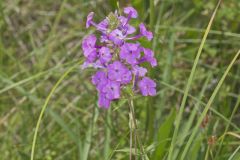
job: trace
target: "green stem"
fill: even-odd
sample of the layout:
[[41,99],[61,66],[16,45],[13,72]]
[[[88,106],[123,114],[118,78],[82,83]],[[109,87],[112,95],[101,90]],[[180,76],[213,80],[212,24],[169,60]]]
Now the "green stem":
[[133,128],[133,124],[132,126],[133,122],[133,115],[132,117],[133,114],[130,106],[129,120],[130,134],[130,147],[129,160],[132,160],[132,140]]
[[138,129],[136,120],[135,115],[134,108],[133,97],[129,97],[131,98],[128,98],[128,101],[130,109],[130,113],[132,120],[133,121],[129,123],[131,124],[131,123],[133,124],[133,128],[136,138],[137,141],[140,147],[141,152],[143,156],[143,158],[142,156],[143,160],[148,160],[148,158],[147,154],[146,154],[143,146],[140,140],[137,130]]
[[104,151],[104,159],[107,160],[109,155],[110,145],[110,140],[111,132],[110,128],[111,118],[110,114],[111,116],[111,109],[109,109],[108,111],[107,109],[107,114],[106,118],[107,116],[106,122],[107,120],[105,127],[106,136],[105,136]]

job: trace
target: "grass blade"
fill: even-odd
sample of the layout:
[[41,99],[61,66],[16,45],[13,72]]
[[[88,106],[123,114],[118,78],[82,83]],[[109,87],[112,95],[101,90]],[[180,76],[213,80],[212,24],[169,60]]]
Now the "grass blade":
[[239,146],[228,159],[229,160],[233,160],[233,159],[240,149],[240,146]]
[[240,54],[240,49],[235,56],[226,70],[223,76],[222,77],[214,90],[214,91],[206,105],[206,106],[199,118],[196,125],[195,126],[191,135],[183,151],[183,154],[181,156],[181,160],[184,160],[186,155],[193,140],[203,120],[211,106],[217,94],[225,79],[228,74],[234,63],[237,59]]
[[178,132],[180,125],[180,121],[181,123],[182,116],[185,106],[188,95],[190,88],[191,85],[193,80],[193,77],[195,73],[198,62],[202,52],[203,48],[204,45],[209,32],[213,22],[215,16],[221,2],[221,0],[219,0],[219,1],[216,8],[215,9],[208,25],[205,33],[202,40],[199,48],[198,51],[196,58],[195,58],[193,66],[187,84],[184,94],[181,104],[179,113],[177,114],[176,123],[176,127],[175,127],[172,139],[171,144],[169,151],[168,160],[172,160],[173,152],[175,145],[176,140],[177,138]]
[[76,136],[72,130],[70,128],[60,116],[60,115],[51,109],[47,109],[47,111],[53,119],[53,120],[57,122],[57,124],[59,124],[62,128],[69,136],[73,141],[73,142],[77,142],[78,140],[77,136]]
[[229,123],[227,123],[223,136],[220,142],[220,145],[218,150],[216,154],[216,157],[221,151],[222,147],[225,137],[225,136],[228,131],[230,126],[230,122],[232,121],[233,117],[238,109],[238,108],[240,104],[240,96],[239,96],[235,106],[234,107],[233,111],[229,119]]
[[46,99],[44,105],[43,105],[37,122],[35,130],[33,139],[32,143],[31,154],[31,160],[35,159],[34,158],[35,147],[37,139],[38,132],[40,125],[42,119],[47,106],[50,100],[50,99],[53,95],[53,94],[57,88],[61,83],[64,79],[64,78],[68,76],[69,73],[73,71],[73,69],[75,69],[81,62],[81,61],[71,67],[64,73],[53,87]]

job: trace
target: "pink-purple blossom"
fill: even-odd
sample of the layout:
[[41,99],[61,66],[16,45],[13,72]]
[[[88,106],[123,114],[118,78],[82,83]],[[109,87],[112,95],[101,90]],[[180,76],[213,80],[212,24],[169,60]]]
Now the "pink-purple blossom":
[[116,61],[111,64],[109,64],[107,68],[108,72],[107,71],[108,75],[108,78],[113,81],[120,82],[121,82],[124,74],[128,72],[128,70],[126,66],[119,61]]
[[126,7],[125,9],[124,7],[124,12],[126,15],[127,13],[129,17],[130,16],[132,18],[137,18],[138,16],[138,14],[136,10],[132,7]]
[[154,57],[154,53],[151,49],[145,48],[143,48],[144,55],[142,59],[144,61],[146,61],[150,63],[152,67],[158,66],[157,65],[157,61]]
[[108,83],[108,79],[106,73],[103,71],[97,71],[95,75],[92,76],[92,82],[96,87],[98,90],[99,91],[101,91],[104,86]]
[[140,30],[140,34],[141,32],[142,36],[145,36],[149,41],[152,40],[153,36],[152,32],[148,31],[143,23],[142,22],[139,26]]
[[143,79],[138,82],[138,86],[143,96],[152,96],[156,95],[156,83],[151,79],[147,77],[144,77]]
[[132,72],[133,70],[134,75],[141,77],[144,77],[147,72],[147,69],[143,67],[141,67],[137,65],[134,66]]
[[120,83],[113,81],[109,80],[108,82],[103,88],[101,92],[103,93],[101,94],[105,94],[107,99],[112,100],[120,98]]
[[86,28],[89,28],[92,23],[93,18],[94,14],[94,12],[90,12],[88,16],[87,15]]
[[148,31],[146,27],[143,23],[140,23],[139,28],[139,33],[134,33],[138,30],[129,23],[132,18],[137,18],[139,13],[132,7],[126,7],[123,11],[124,15],[120,15],[117,11],[111,13],[104,19],[98,23],[93,22],[94,12],[88,14],[86,24],[86,28],[93,26],[101,33],[97,35],[91,34],[85,37],[82,42],[82,48],[85,61],[82,67],[84,69],[90,67],[97,69],[96,73],[92,77],[92,84],[94,84],[98,92],[98,106],[104,108],[109,108],[112,101],[117,100],[124,96],[122,90],[131,86],[133,93],[140,93],[144,96],[152,96],[156,95],[156,83],[151,79],[146,76],[148,70],[142,66],[142,63],[147,62],[153,67],[157,66],[157,61],[152,50],[148,48],[144,48],[137,39],[145,36],[150,41],[153,37],[152,32]]
[[139,59],[141,55],[140,54],[140,46],[137,42],[136,44],[132,43],[125,43],[125,44],[121,46],[120,51],[120,57],[121,59],[126,61],[128,63],[132,65],[136,65],[138,63],[138,59]]
[[102,64],[104,64],[110,62],[112,58],[112,55],[109,48],[105,47],[101,47],[99,50],[99,58]]

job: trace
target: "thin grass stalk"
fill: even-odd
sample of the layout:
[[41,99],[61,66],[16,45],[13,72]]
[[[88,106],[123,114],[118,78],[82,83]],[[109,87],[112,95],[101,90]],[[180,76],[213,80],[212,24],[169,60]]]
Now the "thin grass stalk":
[[228,132],[230,125],[231,120],[232,122],[233,117],[238,109],[240,105],[240,96],[239,96],[237,101],[235,105],[231,115],[229,119],[229,122],[228,122],[226,127],[222,138],[221,137],[220,145],[216,153],[215,157],[221,152],[223,143],[227,132]]
[[[215,109],[214,108],[210,108],[211,111],[216,115],[223,119],[225,122],[230,123],[230,125],[238,131],[240,132],[240,128],[238,126],[231,122],[219,112]],[[160,81],[161,84],[169,88],[182,94],[184,94],[184,92],[180,89],[176,87],[166,83],[162,81]],[[198,104],[198,101],[201,105],[206,106],[206,103],[205,103],[197,98],[190,94],[188,94],[188,98],[190,98],[197,102]]]
[[[210,77],[212,77],[212,74],[209,74],[205,81],[198,97],[199,101],[196,102],[196,105],[193,106],[193,111],[192,109],[191,114],[187,121],[186,127],[185,125],[182,131],[182,132],[179,137],[178,142],[180,145],[183,145],[185,140],[188,136],[192,125],[201,106],[201,102],[202,102],[201,100],[204,96],[204,94],[208,86],[209,80],[210,82]],[[175,149],[175,151],[174,151],[176,156],[178,155],[181,149],[179,146],[179,149]]]
[[[170,83],[172,75],[172,73],[171,75],[173,61],[174,53],[175,37],[176,39],[175,33],[174,33],[171,31],[170,30],[171,34],[170,43],[169,45],[170,51],[168,52],[166,65],[164,71],[163,77],[163,81],[167,83]],[[159,107],[157,107],[155,118],[155,124],[154,139],[156,140],[160,123],[160,122],[162,111],[166,103],[167,97],[166,97],[167,95],[165,91],[163,89],[161,92],[161,101]]]
[[198,51],[196,58],[195,58],[193,66],[191,71],[190,76],[187,83],[183,98],[180,106],[180,110],[178,115],[177,116],[176,120],[176,124],[173,135],[170,147],[169,149],[168,160],[172,160],[173,152],[175,145],[181,120],[182,119],[182,115],[184,110],[188,95],[193,79],[193,77],[195,73],[198,62],[202,52],[203,48],[204,45],[209,32],[213,22],[215,16],[221,2],[221,0],[219,0],[219,1],[215,9],[208,25],[205,33],[202,40],[199,48]]
[[[4,94],[3,93],[8,91],[9,90],[17,87],[28,82],[40,77],[52,72],[56,70],[57,68],[58,70],[60,66],[61,68],[61,65],[57,65],[57,66],[51,68],[45,71],[43,71],[32,76],[25,79],[19,81],[7,86],[4,88],[0,90],[0,94]],[[66,63],[62,65],[63,66],[74,65],[72,64],[76,63],[76,60],[74,63],[70,62]]]
[[208,145],[207,149],[204,160],[208,160],[209,152],[209,147]]
[[232,60],[225,72],[224,74],[217,85],[213,92],[213,93],[210,98],[206,105],[206,106],[199,118],[197,122],[189,139],[185,147],[181,156],[181,160],[184,160],[191,144],[203,120],[210,108],[217,94],[225,79],[228,74],[234,63],[237,59],[240,54],[240,49]]
[[234,156],[237,154],[240,149],[240,146],[239,146],[228,159],[229,160],[233,160]]
[[32,143],[31,152],[31,160],[34,160],[34,156],[36,143],[38,134],[38,131],[40,127],[41,122],[47,106],[50,100],[54,93],[57,88],[61,83],[68,75],[70,73],[82,62],[80,60],[79,62],[68,69],[59,79],[53,87],[50,92],[45,101],[43,106],[42,107],[38,120],[36,126],[33,139]]
[[[63,0],[58,13],[54,21],[53,26],[49,34],[48,40],[49,39],[56,33],[57,24],[58,25],[60,20],[61,19],[64,7],[65,3],[66,5],[67,0]],[[50,44],[48,47],[48,52],[46,52],[46,54],[43,58],[43,60],[41,64],[40,65],[40,69],[43,70],[46,66],[49,61],[49,60],[51,57],[53,48],[52,48]]]
[[154,28],[154,23],[155,11],[154,4],[154,0],[150,0],[150,27],[153,32]]

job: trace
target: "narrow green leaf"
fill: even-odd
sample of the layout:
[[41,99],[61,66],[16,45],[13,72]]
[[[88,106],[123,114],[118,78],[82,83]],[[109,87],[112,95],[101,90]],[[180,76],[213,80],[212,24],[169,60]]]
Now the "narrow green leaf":
[[156,150],[155,148],[155,152],[153,154],[153,159],[158,160],[163,158],[164,154],[166,151],[166,146],[168,143],[169,142],[164,140],[168,139],[170,136],[170,134],[173,128],[173,125],[176,114],[176,110],[174,109],[173,108],[171,112],[159,129],[158,133],[158,137],[157,139],[158,143],[160,141],[164,141],[164,142],[158,144]]
[[206,105],[206,106],[199,118],[197,122],[189,139],[183,151],[183,153],[181,157],[181,160],[184,160],[185,157],[193,140],[195,137],[202,122],[207,113],[211,106],[217,94],[225,79],[228,74],[234,63],[237,59],[240,54],[240,50],[239,50],[229,65],[224,74],[217,85],[213,92],[213,93],[210,98]]
[[175,149],[176,141],[177,137],[179,128],[180,128],[180,124],[182,117],[185,106],[187,99],[188,95],[193,79],[196,69],[197,65],[201,55],[203,48],[204,45],[211,27],[215,16],[218,9],[220,5],[221,1],[222,0],[219,0],[219,1],[216,8],[215,9],[208,25],[205,33],[202,40],[199,48],[198,51],[196,58],[195,58],[193,66],[187,83],[183,98],[181,103],[180,110],[177,116],[176,120],[176,124],[172,139],[171,145],[169,149],[169,151],[168,160],[172,160],[173,153],[174,147]]

